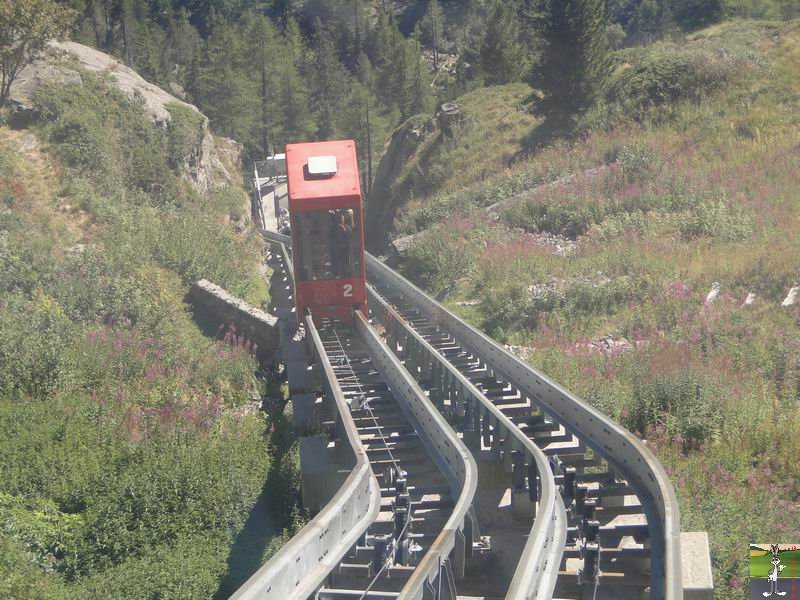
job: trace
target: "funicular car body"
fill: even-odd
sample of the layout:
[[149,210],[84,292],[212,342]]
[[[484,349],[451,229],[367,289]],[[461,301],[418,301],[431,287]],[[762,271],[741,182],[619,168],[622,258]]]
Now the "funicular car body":
[[355,145],[353,140],[308,143],[290,144],[286,146],[286,165],[298,320],[303,320],[308,308],[316,325],[328,318],[352,324],[354,309],[367,311],[362,199]]

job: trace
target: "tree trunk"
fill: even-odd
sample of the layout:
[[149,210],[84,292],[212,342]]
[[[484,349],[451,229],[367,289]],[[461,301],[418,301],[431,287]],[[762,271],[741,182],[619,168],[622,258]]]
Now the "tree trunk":
[[267,90],[268,86],[267,79],[266,65],[264,63],[261,70],[261,98],[262,118],[261,137],[262,147],[265,154],[270,154],[268,144],[269,140],[268,131],[268,124],[269,110],[267,96]]
[[452,102],[446,102],[441,105],[438,117],[440,129],[445,136],[452,139],[455,133],[455,128],[463,122],[463,117],[457,104]]

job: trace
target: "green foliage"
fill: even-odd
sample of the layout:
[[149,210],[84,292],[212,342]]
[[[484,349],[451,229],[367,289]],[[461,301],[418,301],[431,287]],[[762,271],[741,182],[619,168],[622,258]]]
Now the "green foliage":
[[487,22],[486,31],[480,51],[480,60],[486,83],[490,85],[503,85],[521,80],[527,69],[527,49],[519,40],[520,36],[519,21],[512,8],[503,2],[497,2]]
[[29,395],[44,398],[53,391],[65,371],[64,351],[75,331],[73,325],[64,314],[62,308],[50,297],[40,292],[31,301],[17,294],[4,296],[5,304],[0,311],[0,323],[4,333],[0,340],[0,396],[8,398]]
[[41,572],[40,568],[31,560],[29,555],[19,543],[7,535],[0,533],[0,596],[7,598],[35,598],[43,600],[57,600],[64,597],[64,591],[52,577]]
[[[289,451],[273,460],[265,416],[250,409],[253,397],[261,394],[252,344],[229,330],[221,340],[208,340],[192,321],[183,299],[189,285],[204,276],[257,304],[265,297],[265,285],[258,272],[260,249],[253,237],[236,234],[225,221],[231,215],[239,216],[245,199],[237,186],[202,197],[187,190],[177,175],[202,126],[202,115],[180,103],[169,106],[173,119],[164,130],[150,122],[138,104],[111,90],[101,78],[82,73],[82,85],[43,88],[35,99],[39,115],[34,130],[49,142],[52,158],[36,150],[32,161],[13,159],[14,138],[4,137],[0,150],[2,212],[0,242],[0,446],[0,595],[11,597],[213,597],[228,568],[226,558],[258,497],[269,513],[297,515],[297,455]],[[58,156],[64,164],[55,187],[51,175]],[[272,551],[284,540],[277,530]],[[275,484],[263,491],[265,479]]]
[[34,100],[44,132],[57,146],[59,154],[65,164],[77,173],[91,178],[95,184],[107,190],[123,188],[147,194],[152,202],[159,205],[170,202],[177,193],[175,178],[169,167],[168,148],[169,142],[166,132],[152,126],[141,107],[103,83],[101,79],[88,73],[82,73],[82,84],[49,85],[39,89]]
[[2,79],[0,86],[0,107],[6,102],[12,84],[23,69],[43,53],[49,41],[64,36],[68,31],[76,15],[69,7],[46,0],[4,0],[0,4],[0,75]]
[[623,177],[627,183],[641,183],[650,179],[657,174],[657,170],[663,165],[658,156],[650,149],[646,147],[640,147],[626,144],[621,147],[618,152],[607,155],[609,162],[614,161],[618,162],[622,170]]
[[539,24],[545,43],[540,62],[532,72],[532,84],[542,89],[548,97],[548,108],[552,112],[568,115],[588,109],[602,92],[610,73],[611,57],[608,42],[604,2],[600,0],[548,0],[543,3]]
[[76,584],[76,589],[72,591],[72,597],[119,598],[152,599],[209,598],[214,596],[228,566],[225,561],[228,544],[227,540],[201,533],[182,537],[167,545],[161,545],[146,549],[141,555],[85,578]]
[[[0,404],[0,428],[4,432],[3,455],[14,458],[14,464],[3,464],[4,486],[11,494],[30,493],[52,498],[69,515],[58,511],[52,501],[37,501],[31,506],[5,494],[0,505],[7,532],[16,535],[40,561],[50,561],[50,566],[72,578],[103,570],[132,556],[145,555],[201,531],[230,540],[240,528],[261,486],[269,462],[262,437],[264,424],[255,418],[237,422],[216,413],[207,429],[189,427],[195,417],[186,408],[176,421],[187,429],[170,431],[163,427],[170,405],[161,408],[158,428],[145,429],[146,415],[124,401],[100,403],[91,397],[71,396],[56,400],[59,412],[40,403]],[[24,429],[14,422],[22,415],[27,419]],[[92,448],[75,451],[92,439]],[[213,564],[215,553],[200,559]]]
[[652,373],[637,373],[633,381],[632,397],[624,423],[629,429],[642,433],[650,431],[663,424],[665,432],[671,440],[677,436],[684,441],[687,449],[693,444],[700,445],[712,442],[721,433],[725,415],[718,399],[722,391],[721,386],[713,378],[703,374],[686,370],[679,373],[656,375]]
[[669,5],[671,18],[681,27],[685,29],[694,29],[707,26],[720,20],[723,12],[723,4],[722,0],[671,0]]
[[436,227],[417,239],[409,251],[403,269],[407,276],[424,286],[436,291],[440,291],[468,273],[475,256],[475,252],[479,243],[478,236],[473,235],[467,240],[457,228],[449,227]]
[[196,147],[201,139],[204,120],[202,115],[187,105],[180,103],[170,103],[166,107],[170,114],[171,118],[168,124],[168,157],[170,166],[175,172],[189,160],[192,149]]
[[653,109],[663,106],[668,107],[681,100],[697,101],[717,91],[733,80],[741,80],[757,71],[764,63],[763,57],[757,50],[738,44],[700,44],[685,46],[663,43],[640,49],[623,50],[616,55],[620,65],[609,82],[604,104],[597,109],[598,113],[605,111],[611,115],[597,115],[595,122],[613,122],[614,115],[624,115],[642,119],[653,113]]

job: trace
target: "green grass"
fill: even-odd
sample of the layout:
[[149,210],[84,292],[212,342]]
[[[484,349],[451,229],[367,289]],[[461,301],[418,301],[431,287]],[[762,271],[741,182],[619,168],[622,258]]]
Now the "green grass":
[[185,294],[195,280],[206,277],[257,305],[269,296],[260,272],[260,244],[252,234],[235,233],[228,218],[240,215],[244,191],[236,186],[201,197],[179,178],[181,160],[203,118],[181,106],[171,106],[175,123],[166,131],[151,124],[140,107],[87,73],[81,86],[48,86],[37,95],[39,149],[20,151],[21,132],[0,128],[0,378],[0,596],[14,598],[154,598],[213,597],[236,559],[233,549],[252,511],[267,511],[273,523],[272,540],[263,539],[252,564],[274,552],[303,520],[298,507],[297,452],[292,448],[288,422],[252,410],[252,399],[264,393],[264,385],[253,377],[258,365],[248,341],[223,330],[215,340],[203,334],[185,305]]
[[[392,195],[408,203],[408,208],[413,210],[418,204],[415,199],[435,194],[452,195],[481,180],[502,171],[519,151],[525,135],[538,120],[527,108],[533,90],[522,83],[481,89],[467,94],[457,99],[464,122],[456,128],[453,139],[448,139],[436,132],[427,136],[403,165],[393,171],[393,179],[390,183]],[[413,117],[419,121],[418,127],[424,130],[428,127],[420,117]]]
[[[398,221],[398,234],[422,231],[401,269],[432,291],[448,291],[448,304],[503,342],[528,347],[529,362],[646,440],[665,466],[678,495],[682,530],[709,532],[716,599],[742,597],[750,571],[745,539],[787,540],[800,529],[800,468],[800,309],[779,306],[800,273],[800,206],[796,192],[800,167],[800,81],[792,71],[800,57],[800,23],[732,21],[692,34],[687,40],[624,51],[619,55],[612,95],[580,124],[584,131],[578,139],[544,148],[507,171],[451,195],[433,190],[427,198],[419,197]],[[529,191],[522,200],[506,205],[488,225],[482,207],[566,174],[576,175],[560,187]],[[575,240],[575,250],[562,256],[537,241],[543,233]],[[723,288],[713,305],[703,304],[714,280]],[[615,350],[604,350],[600,340],[609,335],[620,344]],[[750,291],[758,293],[755,305],[741,306]],[[600,166],[599,175],[582,174]]]
[[[796,550],[794,551],[782,551],[779,553],[780,563],[785,566],[784,570],[780,572],[779,578],[791,578],[800,577],[800,551]],[[750,577],[761,578],[766,578],[772,566],[771,562],[772,556],[772,552],[767,552],[766,554],[759,556],[750,555]]]

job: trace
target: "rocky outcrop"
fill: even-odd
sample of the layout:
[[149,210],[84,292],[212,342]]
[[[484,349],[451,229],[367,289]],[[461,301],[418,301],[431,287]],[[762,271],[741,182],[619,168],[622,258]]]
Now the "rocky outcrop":
[[124,94],[133,102],[139,103],[155,125],[166,128],[172,118],[168,106],[178,104],[196,112],[199,116],[197,135],[193,136],[194,144],[179,167],[180,174],[201,194],[232,182],[231,170],[240,166],[242,147],[236,142],[212,136],[208,126],[208,119],[194,106],[186,103],[160,88],[150,83],[112,56],[74,42],[53,42],[47,55],[31,64],[22,71],[11,88],[9,102],[12,108],[12,120],[17,125],[24,125],[35,117],[35,105],[33,100],[37,89],[48,84],[82,84],[82,73],[88,72],[100,74],[115,88]]
[[381,160],[371,188],[366,207],[365,224],[366,247],[372,252],[379,253],[389,242],[388,238],[397,212],[409,195],[409,180],[413,179],[403,172],[407,169],[414,168],[411,159],[423,143],[432,135],[438,131],[434,121],[427,118],[417,116],[408,120],[393,133],[384,155]]

